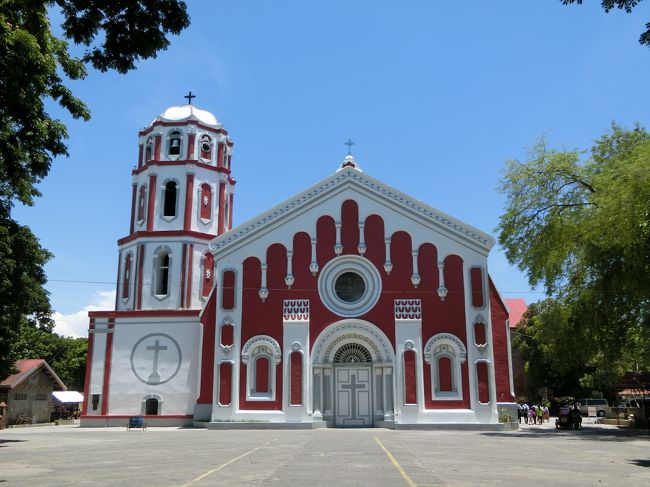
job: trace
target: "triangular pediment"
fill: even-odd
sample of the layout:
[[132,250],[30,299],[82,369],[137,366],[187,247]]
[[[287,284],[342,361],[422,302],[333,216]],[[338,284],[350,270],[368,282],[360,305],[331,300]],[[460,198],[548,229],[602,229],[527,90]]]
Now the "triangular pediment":
[[304,191],[288,199],[216,238],[209,245],[213,251],[222,252],[241,245],[275,228],[282,223],[316,205],[342,190],[350,187],[360,194],[370,197],[384,205],[405,213],[411,218],[433,228],[486,254],[495,244],[494,238],[478,229],[434,208],[423,202],[396,189],[391,187],[355,168],[350,167],[341,170],[317,183]]

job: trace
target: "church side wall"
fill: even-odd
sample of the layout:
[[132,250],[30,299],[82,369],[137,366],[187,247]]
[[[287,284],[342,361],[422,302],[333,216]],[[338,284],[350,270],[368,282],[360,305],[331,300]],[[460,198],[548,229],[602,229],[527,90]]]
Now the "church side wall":
[[504,304],[499,297],[494,284],[490,281],[490,301],[493,327],[492,334],[496,375],[496,387],[497,399],[499,403],[506,402],[511,402],[515,399],[511,393],[513,391],[510,373],[511,365],[508,350],[508,335],[507,331],[508,321],[508,311]]

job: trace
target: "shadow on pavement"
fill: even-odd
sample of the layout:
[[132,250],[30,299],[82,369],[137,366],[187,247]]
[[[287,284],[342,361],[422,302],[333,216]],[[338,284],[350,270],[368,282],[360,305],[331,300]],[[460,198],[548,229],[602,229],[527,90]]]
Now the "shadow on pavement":
[[650,467],[650,460],[646,460],[637,459],[633,460],[630,460],[629,463],[635,465],[642,467]]
[[480,434],[487,436],[502,436],[505,434],[511,437],[555,437],[567,439],[581,440],[618,441],[631,441],[641,439],[645,439],[650,440],[650,432],[647,430],[612,429],[590,428],[583,428],[579,430],[573,430],[549,428],[537,428],[531,427],[530,429],[511,432],[485,432]]
[[27,441],[28,440],[23,440],[5,439],[0,439],[0,447],[6,446],[4,444],[4,443],[8,443],[23,442]]

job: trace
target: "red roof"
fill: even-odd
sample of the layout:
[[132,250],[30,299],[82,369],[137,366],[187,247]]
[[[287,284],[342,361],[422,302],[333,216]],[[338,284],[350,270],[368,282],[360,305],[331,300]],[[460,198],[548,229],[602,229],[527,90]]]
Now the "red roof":
[[15,367],[19,372],[9,376],[0,383],[0,387],[12,389],[21,383],[31,375],[41,369],[50,377],[54,384],[54,390],[65,390],[67,389],[60,379],[47,363],[44,359],[22,359],[15,362]]
[[524,299],[520,298],[509,298],[505,299],[505,303],[509,310],[509,324],[510,328],[515,328],[519,323],[523,315],[526,311],[528,307]]

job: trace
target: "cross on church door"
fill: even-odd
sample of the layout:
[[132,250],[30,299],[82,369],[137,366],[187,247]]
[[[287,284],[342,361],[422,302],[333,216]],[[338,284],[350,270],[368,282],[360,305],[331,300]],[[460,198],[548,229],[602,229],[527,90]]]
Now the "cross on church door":
[[372,426],[371,381],[371,369],[368,367],[335,367],[335,373],[336,383],[335,410],[335,422],[336,426],[347,427],[367,427]]

